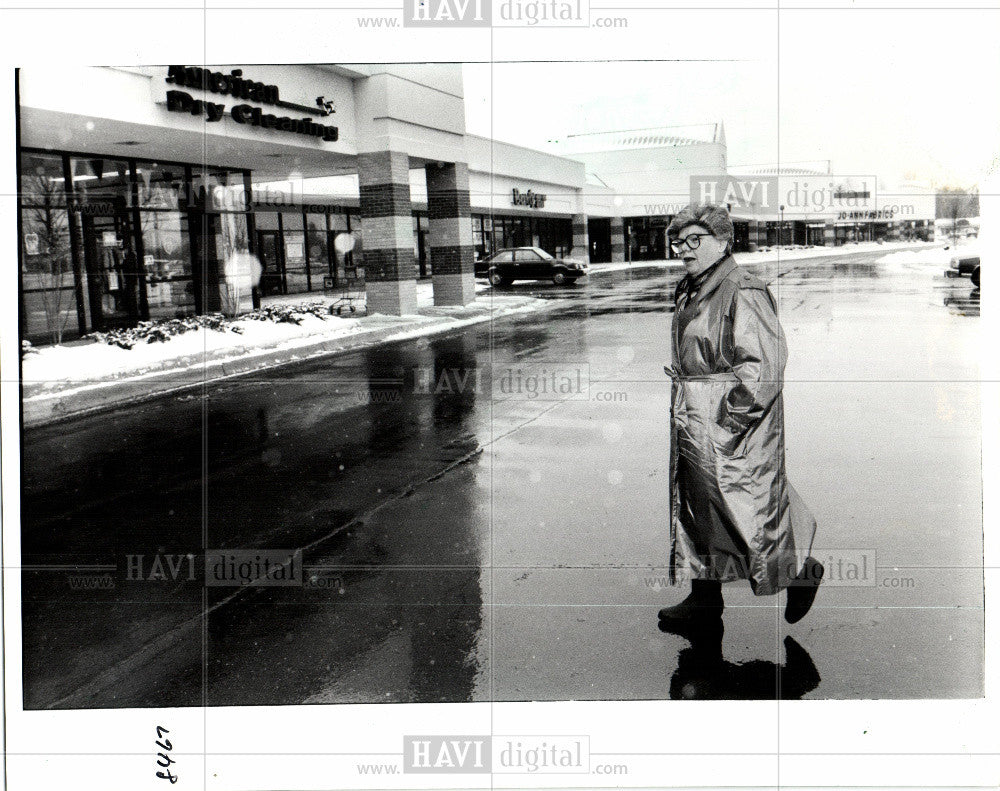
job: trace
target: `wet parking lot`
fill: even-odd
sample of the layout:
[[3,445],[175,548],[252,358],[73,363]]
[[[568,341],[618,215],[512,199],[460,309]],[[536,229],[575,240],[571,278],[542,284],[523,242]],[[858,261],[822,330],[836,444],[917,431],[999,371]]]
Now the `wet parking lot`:
[[[655,612],[686,593],[666,584],[669,329],[676,272],[652,267],[597,273],[573,287],[517,283],[510,291],[546,297],[546,308],[448,334],[323,358],[24,433],[23,565],[24,689],[27,708],[443,701],[701,698],[872,698],[977,697],[983,693],[983,600],[978,291],[925,266],[877,263],[878,253],[770,265],[762,273],[777,297],[789,349],[785,394],[788,475],[820,523],[813,554],[829,568],[812,613],[793,627],[780,618],[785,597],[754,597],[744,582],[725,586],[724,630],[687,639],[658,631]],[[206,550],[301,549],[302,584],[253,590],[200,584]],[[80,587],[87,574],[111,585]]]

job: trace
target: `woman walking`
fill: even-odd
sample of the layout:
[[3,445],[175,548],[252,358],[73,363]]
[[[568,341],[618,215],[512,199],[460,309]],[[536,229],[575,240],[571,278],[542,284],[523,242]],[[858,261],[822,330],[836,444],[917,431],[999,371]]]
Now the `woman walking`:
[[686,578],[691,580],[691,592],[680,604],[659,610],[660,624],[666,631],[719,621],[723,610],[722,583],[747,578],[754,595],[772,595],[787,588],[785,619],[794,624],[810,609],[825,569],[809,555],[816,528],[815,519],[786,478],[782,389],[787,349],[773,295],[764,283],[740,267],[732,256],[733,226],[727,209],[709,204],[692,205],[679,212],[666,231],[672,250],[682,258],[687,274],[677,286],[672,324],[672,367],[665,369],[671,377],[670,553],[668,574],[672,585]]

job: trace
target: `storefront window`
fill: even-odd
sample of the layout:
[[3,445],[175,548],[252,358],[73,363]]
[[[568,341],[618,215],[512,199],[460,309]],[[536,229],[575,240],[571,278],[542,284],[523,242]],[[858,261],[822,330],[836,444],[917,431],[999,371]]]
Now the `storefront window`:
[[255,222],[255,226],[258,231],[266,230],[273,231],[277,231],[279,227],[278,224],[278,213],[271,211],[259,211],[254,213]]
[[572,243],[572,223],[568,218],[552,217],[493,217],[486,215],[473,215],[471,220],[474,252],[477,261],[492,254],[499,249],[524,246],[537,246],[556,256],[568,256]]
[[327,215],[318,213],[311,213],[306,216],[306,244],[311,285],[314,290],[320,290],[323,286],[323,277],[331,275],[329,243],[327,228]]
[[216,233],[216,250],[221,263],[229,259],[236,253],[248,253],[248,236],[247,219],[245,214],[231,213],[221,213],[215,223]]
[[22,211],[22,281],[26,322],[25,331],[27,339],[58,344],[67,337],[78,334],[75,283],[71,254],[68,215],[66,209],[49,206],[23,206]]
[[658,217],[637,217],[625,218],[626,239],[629,245],[628,260],[663,260],[667,258],[666,232],[667,220],[666,216]]
[[139,201],[139,207],[143,209],[155,209],[178,210],[186,207],[187,199],[184,188],[185,182],[185,168],[180,165],[163,165],[156,163],[139,162],[136,171]]
[[484,257],[483,247],[482,224],[481,216],[473,215],[470,219],[471,224],[472,240],[474,252],[474,259],[479,260]]
[[136,163],[136,182],[140,212],[140,231],[143,251],[142,270],[145,281],[149,318],[175,318],[196,312],[195,289],[192,273],[190,239],[186,209],[188,201],[185,166],[141,161]]
[[89,207],[116,209],[132,206],[132,194],[128,162],[123,160],[96,158],[74,157],[70,159],[74,194],[78,202]]
[[[27,339],[58,343],[69,334],[136,325],[137,320],[175,317],[219,309],[220,301],[233,303],[233,272],[255,271],[248,257],[250,246],[245,172],[142,160],[133,161],[95,156],[26,151],[21,154],[20,206],[24,232],[21,242],[24,326]],[[238,307],[243,310],[250,291],[239,284]]]
[[141,215],[141,225],[147,298],[150,318],[171,318],[193,314],[195,310],[195,299],[191,268],[191,254],[186,213],[175,211],[143,211]]
[[199,221],[199,226],[192,229],[198,248],[199,268],[196,274],[196,287],[204,295],[200,310],[208,312],[221,309],[225,313],[236,313],[249,307],[251,286],[251,271],[257,267],[250,267],[249,213],[243,172],[212,168],[192,168],[192,195],[195,212],[205,212]]
[[[344,267],[349,251],[342,249],[346,243],[354,244],[348,232],[348,215],[340,213],[330,213],[328,217],[328,244],[332,261],[332,273],[336,278],[338,283],[342,282],[345,275]],[[340,236],[344,237],[343,241],[337,242]]]
[[493,226],[493,219],[489,216],[482,217],[484,255],[491,255],[499,246]]
[[195,203],[206,211],[215,212],[244,212],[249,210],[245,188],[243,173],[239,171],[231,171],[195,168],[192,173],[192,190]]
[[[350,239],[354,242],[350,246],[350,250],[347,254],[346,259],[346,265],[349,270],[352,268],[356,271],[352,273],[348,271],[348,277],[352,276],[363,279],[365,274],[364,268],[363,249],[363,241],[360,229],[350,231]],[[351,223],[352,227],[360,226],[360,221],[352,218]]]
[[[309,276],[306,270],[306,251],[305,234],[301,231],[288,230],[288,220],[292,215],[286,214],[282,219],[285,223],[285,285],[287,294],[295,294],[309,290]],[[299,220],[298,225],[302,226],[302,216],[298,215]]]
[[39,206],[66,206],[66,196],[62,157],[58,155],[23,153],[21,157],[21,198],[24,203]]

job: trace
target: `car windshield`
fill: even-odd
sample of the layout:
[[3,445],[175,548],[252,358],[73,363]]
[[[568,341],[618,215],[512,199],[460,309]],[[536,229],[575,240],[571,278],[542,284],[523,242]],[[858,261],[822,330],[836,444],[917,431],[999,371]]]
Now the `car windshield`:
[[530,248],[544,259],[549,260],[553,259],[553,256],[549,254],[549,253],[542,249],[537,247]]

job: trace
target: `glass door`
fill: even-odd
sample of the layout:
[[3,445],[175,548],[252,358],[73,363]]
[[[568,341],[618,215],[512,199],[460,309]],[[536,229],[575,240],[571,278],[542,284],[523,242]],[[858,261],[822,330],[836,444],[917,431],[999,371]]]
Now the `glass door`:
[[261,277],[260,286],[261,296],[267,296],[284,293],[282,250],[279,231],[259,231],[257,235],[258,242],[257,251],[263,268]]
[[103,330],[134,325],[139,319],[139,301],[138,264],[133,245],[133,235],[128,213],[124,206],[116,207],[109,204],[107,213],[81,213],[85,264],[88,274],[89,298],[94,329]]

